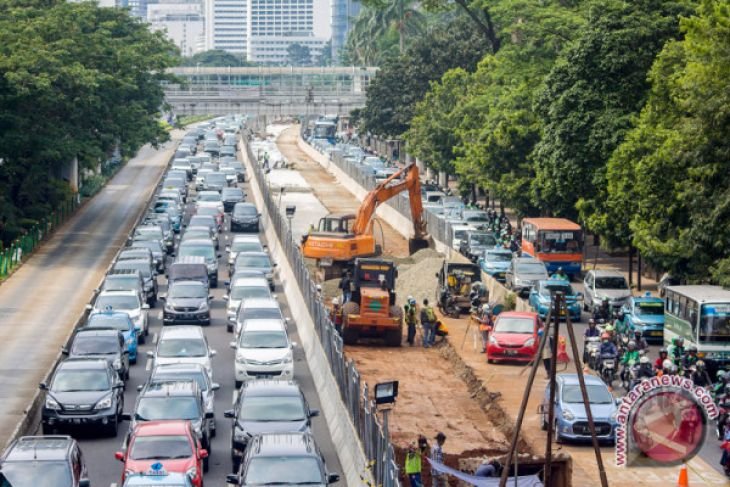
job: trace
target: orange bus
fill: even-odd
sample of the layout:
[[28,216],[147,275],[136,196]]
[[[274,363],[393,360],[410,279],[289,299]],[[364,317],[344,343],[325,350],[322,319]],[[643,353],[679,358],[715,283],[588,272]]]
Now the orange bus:
[[583,257],[583,231],[579,225],[569,220],[561,218],[524,218],[522,222],[522,253],[542,261],[546,266],[549,274],[553,274],[560,266],[569,276],[576,276],[581,273]]

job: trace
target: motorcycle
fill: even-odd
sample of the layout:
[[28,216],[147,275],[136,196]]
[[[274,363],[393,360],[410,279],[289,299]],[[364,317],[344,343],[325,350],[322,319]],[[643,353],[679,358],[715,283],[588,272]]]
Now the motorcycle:
[[725,436],[726,431],[728,431],[728,426],[730,426],[730,397],[724,396],[719,399],[717,403],[719,411],[719,414],[716,420],[715,428],[718,441],[719,440],[723,440]]
[[621,375],[621,385],[626,391],[630,391],[640,380],[638,377],[638,371],[639,365],[631,360],[624,368]]
[[601,379],[605,382],[607,386],[612,387],[612,384],[615,379],[616,371],[616,357],[610,358],[606,357],[601,360]]
[[596,370],[598,365],[598,359],[600,347],[600,337],[587,337],[585,339],[583,360],[592,370]]
[[438,307],[440,311],[443,315],[448,316],[454,318],[460,318],[460,308],[456,305],[456,301],[453,295],[452,295],[445,290],[443,290],[438,303]]

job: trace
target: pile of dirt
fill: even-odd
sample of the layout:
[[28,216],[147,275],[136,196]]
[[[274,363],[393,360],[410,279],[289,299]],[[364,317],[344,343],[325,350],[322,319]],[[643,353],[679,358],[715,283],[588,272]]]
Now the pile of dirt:
[[409,295],[414,297],[419,305],[426,298],[433,302],[435,298],[438,287],[438,281],[435,275],[439,272],[443,265],[444,259],[444,255],[431,249],[423,249],[407,258],[401,259],[398,263],[398,268],[399,272],[396,284],[396,289],[397,301],[399,305],[403,305]]

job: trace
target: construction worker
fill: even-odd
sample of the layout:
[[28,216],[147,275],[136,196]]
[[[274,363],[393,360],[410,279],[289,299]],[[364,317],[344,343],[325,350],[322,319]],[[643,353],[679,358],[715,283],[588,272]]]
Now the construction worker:
[[434,329],[436,329],[434,331],[435,337],[441,337],[440,341],[444,341],[448,335],[448,329],[444,324],[442,321],[437,319]]
[[340,282],[339,287],[342,292],[342,303],[343,305],[351,300],[351,283],[352,283],[350,271],[348,269],[343,275]]
[[411,487],[423,487],[421,476],[422,466],[422,459],[423,449],[416,450],[416,444],[412,443],[409,446],[406,456],[405,463],[405,472]]
[[417,312],[416,301],[413,296],[408,296],[406,304],[404,306],[405,316],[405,320],[407,327],[407,341],[412,347],[414,343],[416,333],[416,329],[418,321],[418,316]]
[[330,311],[330,319],[333,323],[335,327],[338,334],[342,335],[343,312],[339,302],[339,299],[336,297],[332,299],[332,307]]
[[423,299],[423,306],[420,313],[421,326],[423,327],[423,344],[424,348],[428,348],[434,345],[435,341],[435,336],[436,316],[434,310],[429,304],[428,299]]
[[[443,448],[446,438],[445,434],[443,432],[439,432],[435,437],[437,444],[431,448],[431,461],[440,464],[444,464],[443,452]],[[447,474],[440,472],[432,467],[431,473],[432,479],[432,487],[448,487],[448,478]]]
[[481,308],[480,313],[477,317],[479,328],[480,335],[482,340],[482,353],[485,353],[488,344],[489,334],[493,327],[493,312],[491,308],[488,304],[484,304]]

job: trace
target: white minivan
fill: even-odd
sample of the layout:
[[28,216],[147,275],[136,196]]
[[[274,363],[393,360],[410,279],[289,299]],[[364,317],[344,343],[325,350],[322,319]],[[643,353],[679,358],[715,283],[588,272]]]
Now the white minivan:
[[209,348],[207,340],[200,326],[186,325],[162,327],[155,351],[148,351],[147,356],[153,359],[152,367],[168,364],[191,363],[196,363],[204,366],[212,382],[212,359],[218,352]]
[[229,344],[235,351],[235,383],[237,389],[246,380],[261,378],[289,380],[293,378],[293,348],[295,344],[289,341],[285,325],[280,319],[253,319],[246,322],[237,340]]

